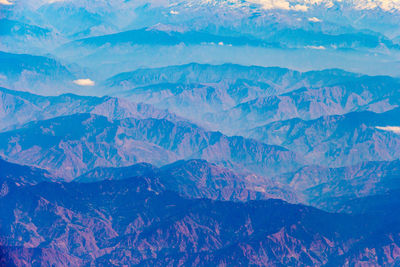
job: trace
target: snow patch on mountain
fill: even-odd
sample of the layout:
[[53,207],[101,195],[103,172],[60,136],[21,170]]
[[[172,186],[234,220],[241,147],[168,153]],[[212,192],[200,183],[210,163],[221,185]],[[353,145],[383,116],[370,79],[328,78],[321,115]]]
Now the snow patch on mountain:
[[365,10],[380,9],[384,11],[389,11],[391,12],[400,10],[400,1],[396,0],[302,0],[298,1],[288,0],[249,0],[248,2],[259,4],[266,10],[275,9],[289,10],[300,11],[306,12],[310,8],[314,6],[320,6],[330,8],[337,4],[350,7],[359,10]]

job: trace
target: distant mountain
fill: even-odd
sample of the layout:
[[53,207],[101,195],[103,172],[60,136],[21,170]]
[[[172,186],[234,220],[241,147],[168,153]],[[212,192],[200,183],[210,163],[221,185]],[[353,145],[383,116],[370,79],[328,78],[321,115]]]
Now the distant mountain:
[[180,115],[185,116],[205,125],[208,123],[217,129],[235,133],[233,128],[240,129],[247,127],[249,123],[254,124],[264,122],[270,118],[260,110],[258,114],[244,114],[238,117],[236,110],[246,105],[254,106],[253,102],[267,98],[280,98],[274,96],[294,91],[300,88],[315,88],[348,82],[356,79],[359,75],[338,70],[313,71],[304,73],[282,68],[267,68],[252,66],[243,66],[231,64],[218,65],[196,64],[181,65],[156,69],[144,69],[118,75],[107,80],[105,86],[110,87],[115,94],[128,99],[134,99],[155,105],[161,108],[168,108]]
[[233,84],[241,80],[264,84],[274,88],[279,89],[278,93],[281,93],[305,87],[315,87],[333,84],[350,80],[361,75],[338,70],[311,71],[304,73],[284,68],[273,67],[245,66],[234,64],[228,64],[216,65],[191,63],[189,64],[149,69],[140,69],[130,72],[121,73],[110,78],[105,82],[106,86],[121,90],[134,89],[134,88],[167,83],[178,84],[207,84],[209,85],[222,83],[225,84]]
[[307,72],[303,73],[281,68],[265,68],[252,66],[248,67],[229,64],[215,66],[211,65],[191,64],[179,66],[168,67],[157,69],[147,69],[121,74],[109,79],[105,84],[122,97],[150,103],[161,108],[167,108],[180,115],[191,119],[209,128],[220,130],[229,134],[246,134],[246,130],[275,121],[299,118],[306,120],[315,119],[321,116],[343,114],[353,111],[370,110],[377,112],[383,112],[394,108],[399,105],[400,79],[384,76],[363,76],[338,70],[331,70]]
[[218,132],[209,132],[193,124],[186,122],[173,122],[163,119],[137,119],[131,118],[120,120],[112,120],[102,116],[91,114],[76,114],[43,121],[32,122],[17,130],[0,133],[0,153],[7,159],[44,168],[59,176],[70,178],[75,177],[93,168],[100,166],[124,166],[139,162],[147,162],[157,165],[164,165],[180,159],[200,158],[238,170],[247,170],[268,176],[285,171],[294,170],[303,164],[302,158],[282,147],[266,145],[257,141],[236,136],[228,137]]
[[54,59],[41,56],[36,56],[25,54],[17,54],[2,52],[0,50],[0,86],[21,90],[29,90],[32,92],[45,92],[48,94],[57,94],[62,89],[56,87],[61,85],[64,90],[66,83],[73,88],[74,75],[63,65]]
[[[346,68],[350,70],[360,72],[398,75],[396,53],[400,46],[392,39],[400,34],[398,27],[399,17],[398,6],[395,1],[388,3],[379,1],[356,3],[352,1],[321,1],[317,2],[303,1],[237,1],[169,1],[157,4],[144,2],[126,1],[58,1],[54,2],[25,0],[10,6],[3,6],[5,18],[51,30],[62,41],[55,42],[63,48],[54,52],[58,57],[91,67],[102,76],[144,66],[159,66],[192,62],[216,63],[231,62],[244,64],[277,65],[305,70],[319,68]],[[91,40],[92,47],[83,46],[83,40]],[[63,44],[76,41],[68,50]],[[41,49],[50,52],[46,46],[42,45]]]
[[91,28],[97,26],[101,25],[103,21],[101,14],[97,14],[84,7],[68,2],[63,3],[57,2],[52,2],[47,4],[40,7],[36,12],[41,15],[42,20],[45,20],[46,23],[54,28],[68,37],[72,36],[75,34]]
[[67,70],[67,68],[55,60],[50,58],[40,56],[36,56],[25,54],[15,54],[3,52],[0,52],[1,63],[0,68],[0,72],[4,75],[8,76],[11,78],[20,76],[24,71],[28,71],[35,72],[39,75],[42,75],[48,77],[50,76],[54,79],[58,79],[73,78],[72,74]]
[[61,44],[64,41],[63,38],[44,25],[39,26],[12,19],[5,18],[1,15],[0,20],[0,36],[2,41],[0,45],[0,50],[15,53],[24,53],[31,54],[29,53],[45,54]]
[[0,20],[0,36],[8,36],[12,35],[15,38],[19,36],[23,36],[26,37],[28,36],[36,38],[41,38],[49,36],[50,30],[36,26],[23,23],[13,20],[3,18],[1,19]]
[[217,264],[240,265],[290,265],[294,264],[315,265],[331,264],[337,265],[369,263],[378,265],[395,264],[393,256],[399,248],[398,238],[390,238],[399,234],[399,216],[393,213],[389,222],[385,217],[362,215],[355,216],[326,213],[306,206],[291,205],[279,200],[253,201],[245,203],[221,202],[203,199],[189,200],[180,197],[176,194],[162,189],[157,181],[144,178],[132,178],[123,180],[107,181],[86,184],[76,183],[44,183],[16,188],[0,198],[0,217],[2,239],[1,250],[3,261],[20,266],[28,262],[36,262],[42,264],[109,265],[141,264],[146,266],[176,264],[207,266]]
[[383,35],[375,32],[352,29],[341,29],[333,33],[317,27],[302,27],[301,22],[299,26],[285,25],[281,25],[277,27],[274,25],[263,25],[259,27],[251,25],[246,29],[237,30],[234,26],[220,31],[207,28],[190,27],[190,22],[184,28],[182,25],[170,24],[158,24],[143,28],[86,38],[74,41],[62,48],[69,49],[76,47],[87,47],[94,48],[106,45],[116,46],[133,45],[159,46],[192,45],[214,45],[264,47],[271,48],[300,48],[315,47],[323,49],[375,49],[383,47],[390,49],[399,49],[400,46],[394,43],[390,39]]
[[242,134],[248,129],[252,128],[276,121],[298,118],[305,120],[310,120],[329,115],[339,115],[354,111],[370,110],[377,112],[382,112],[393,109],[399,105],[398,99],[400,86],[400,79],[381,76],[364,76],[348,81],[329,86],[303,88],[283,94],[256,98],[240,104],[230,109],[218,114],[209,114],[204,117],[209,123],[222,125],[221,128],[225,128],[229,130],[230,128],[243,129]]
[[276,122],[257,128],[250,132],[249,136],[266,143],[283,146],[293,151],[300,153],[310,162],[321,165],[336,166],[354,165],[366,161],[388,161],[400,159],[399,149],[400,141],[400,136],[396,130],[400,125],[400,108],[395,109],[382,113],[376,113],[368,111],[358,112],[354,112],[343,115],[327,116],[308,121],[297,119]]
[[[20,17],[27,17],[31,20],[44,21],[51,24],[61,31],[72,33],[78,31],[77,26],[81,22],[81,28],[97,26],[103,26],[107,23],[128,25],[128,27],[148,26],[160,22],[164,24],[185,25],[190,28],[201,29],[207,28],[215,30],[234,29],[238,32],[248,32],[259,33],[263,29],[300,28],[310,31],[315,31],[343,33],[368,30],[387,34],[393,28],[399,13],[400,7],[395,0],[386,2],[376,1],[370,2],[366,0],[346,1],[327,0],[316,2],[310,2],[305,0],[297,1],[266,2],[250,1],[203,1],[199,0],[191,1],[172,1],[154,4],[143,2],[99,1],[83,1],[79,2],[69,1],[57,2],[35,1],[30,0],[18,3],[11,10]],[[57,17],[60,21],[52,20]],[[263,35],[269,35],[266,31]],[[372,25],[373,21],[377,25]]]
[[383,35],[377,34],[375,33],[357,32],[338,34],[329,34],[322,31],[309,31],[299,28],[295,29],[287,28],[275,32],[270,36],[266,37],[272,42],[280,42],[283,46],[302,47],[316,47],[322,49],[330,48],[339,49],[354,49],[371,48],[369,49],[378,48],[383,46],[391,49],[399,49],[400,46],[388,38]]
[[151,28],[145,28],[106,35],[93,37],[77,40],[70,44],[67,44],[66,48],[87,46],[98,47],[108,44],[111,45],[122,45],[126,44],[135,45],[177,45],[181,44],[192,45],[196,45],[207,44],[245,46],[279,47],[279,44],[275,43],[271,43],[253,38],[244,36],[239,37],[227,36],[221,36],[212,34],[205,32],[190,31],[186,32],[182,31],[177,31],[173,29],[164,29],[157,27],[153,27]]
[[129,101],[106,96],[104,97],[81,96],[72,94],[65,94],[57,96],[42,96],[24,92],[10,90],[0,87],[0,130],[4,130],[8,128],[12,129],[18,127],[22,124],[32,121],[53,118],[59,116],[80,113],[91,113],[105,116],[111,119],[121,119],[130,117],[134,117],[140,119],[152,118],[163,119],[167,119],[173,121],[184,120],[165,110],[160,110],[155,108],[150,105],[141,103],[133,103]]
[[286,190],[284,186],[275,182],[270,179],[252,174],[240,174],[226,168],[221,167],[203,160],[189,160],[187,161],[180,161],[158,168],[146,163],[141,163],[126,167],[116,168],[111,167],[107,168],[98,167],[73,180],[75,182],[96,182],[104,180],[119,180],[134,177],[147,177],[158,181],[167,189],[178,193],[182,196],[188,198],[206,198],[218,200],[242,201],[271,198],[277,198],[292,202],[297,202],[296,195],[292,192]]

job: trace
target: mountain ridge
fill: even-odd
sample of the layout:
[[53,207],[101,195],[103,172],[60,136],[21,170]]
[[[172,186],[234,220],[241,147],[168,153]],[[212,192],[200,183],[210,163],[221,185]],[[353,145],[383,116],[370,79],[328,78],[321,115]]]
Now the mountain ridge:
[[[301,165],[302,159],[287,149],[277,146],[269,146],[251,139],[247,139],[237,136],[229,137],[217,132],[210,132],[188,122],[183,121],[175,123],[164,119],[137,119],[131,118],[113,121],[105,117],[93,114],[77,114],[48,120],[32,122],[17,130],[0,133],[1,155],[5,155],[8,160],[17,159],[25,164],[36,165],[51,169],[57,175],[72,178],[96,166],[124,166],[140,161],[149,162],[158,165],[163,165],[179,159],[202,158],[233,169],[244,170],[248,169],[254,172],[262,174],[274,173],[294,168]],[[283,162],[289,164],[283,168]],[[12,147],[18,147],[17,151]]]

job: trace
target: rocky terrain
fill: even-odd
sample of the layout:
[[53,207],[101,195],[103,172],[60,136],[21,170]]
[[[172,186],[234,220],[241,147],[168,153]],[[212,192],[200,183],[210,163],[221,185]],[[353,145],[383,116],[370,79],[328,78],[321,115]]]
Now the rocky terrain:
[[69,94],[64,94],[57,96],[45,96],[37,95],[26,92],[15,91],[4,88],[0,88],[0,129],[4,130],[17,128],[28,122],[47,119],[79,113],[90,113],[105,116],[111,119],[122,119],[132,117],[140,119],[152,118],[157,119],[167,119],[172,121],[185,120],[165,110],[158,109],[150,105],[140,103],[136,103],[120,99],[107,96],[102,97],[84,96]]
[[305,120],[317,119],[322,116],[345,114],[351,112],[368,110],[376,112],[383,112],[396,108],[400,85],[400,79],[384,76],[363,76],[338,70],[328,70],[317,72],[298,72],[280,68],[272,68],[250,67],[228,64],[215,66],[199,64],[185,65],[154,69],[145,69],[119,74],[106,81],[105,86],[111,90],[118,91],[117,95],[132,100],[137,100],[171,110],[179,115],[187,117],[205,126],[220,130],[229,134],[246,134],[246,131],[272,122],[298,118]]
[[164,119],[139,119],[131,118],[120,120],[112,120],[106,117],[92,114],[77,114],[36,122],[32,122],[16,130],[0,133],[0,154],[8,160],[41,167],[50,171],[57,176],[68,178],[73,178],[93,168],[100,166],[124,166],[139,162],[147,162],[160,166],[181,159],[200,158],[239,170],[248,170],[265,175],[271,175],[290,170],[294,170],[302,164],[302,159],[298,155],[279,146],[267,145],[263,143],[237,136],[229,137],[217,132],[209,132],[193,124],[186,122],[179,122],[175,123]]
[[150,177],[159,181],[166,189],[177,192],[182,196],[189,198],[207,198],[217,200],[246,201],[273,198],[283,199],[293,203],[298,202],[296,194],[288,189],[282,184],[280,184],[266,177],[258,176],[251,173],[237,173],[229,169],[221,167],[203,160],[190,160],[186,161],[178,161],[160,168],[154,166],[146,163],[139,163],[128,167],[112,168],[113,167],[106,168],[98,167],[74,179],[73,182],[86,183],[97,182],[105,180],[120,180],[130,178],[134,176],[143,176]]
[[222,202],[204,199],[185,199],[170,191],[164,191],[158,181],[143,177],[135,177],[122,180],[103,181],[88,184],[74,183],[63,184],[47,182],[32,186],[12,187],[0,198],[2,234],[2,251],[6,253],[3,262],[12,262],[19,266],[37,262],[43,264],[84,265],[88,264],[105,265],[141,264],[146,266],[163,264],[207,265],[211,264],[280,265],[294,264],[307,265],[325,265],[361,264],[365,262],[376,265],[384,263],[395,264],[398,251],[398,227],[390,227],[400,219],[396,214],[383,224],[381,218],[370,216],[330,214],[308,207],[288,204],[280,200],[251,201],[246,203]]
[[399,115],[400,109],[397,108],[383,113],[376,113],[368,111],[348,113],[344,115],[325,116],[314,120],[302,120],[297,118],[290,120],[276,122],[251,130],[249,136],[269,144],[273,144],[283,146],[291,150],[299,152],[308,160],[316,164],[320,164],[330,166],[341,166],[352,165],[367,161],[389,161],[399,159],[397,154],[400,135],[396,127],[400,126]]
[[167,0],[163,1],[87,0],[0,0],[0,266],[347,266],[400,266],[400,106],[400,3],[396,0]]

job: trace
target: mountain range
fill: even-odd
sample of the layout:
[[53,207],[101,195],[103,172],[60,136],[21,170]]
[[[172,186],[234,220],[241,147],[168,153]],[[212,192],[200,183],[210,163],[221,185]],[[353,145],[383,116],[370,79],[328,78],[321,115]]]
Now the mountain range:
[[396,0],[169,0],[162,1],[98,0],[0,0],[0,266],[348,266],[400,266],[400,182],[400,3]]
[[[66,86],[62,83],[66,83],[72,87],[73,85],[74,76],[66,67],[56,60],[52,58],[41,56],[35,56],[28,54],[18,54],[2,52],[0,50],[0,86],[6,87],[19,90],[30,90],[31,92],[46,93],[52,95],[59,94]],[[56,89],[61,84],[63,84],[62,88]]]
[[0,198],[2,234],[2,251],[6,256],[1,258],[4,264],[13,263],[19,266],[36,262],[44,264],[83,265],[87,264],[106,265],[140,264],[145,266],[163,264],[207,265],[211,264],[280,265],[292,264],[317,265],[330,264],[335,265],[368,263],[379,265],[383,263],[396,264],[398,245],[398,216],[389,216],[382,211],[383,220],[374,214],[354,215],[329,214],[310,207],[288,204],[280,200],[251,201],[246,203],[222,202],[204,199],[185,199],[170,191],[164,191],[157,181],[143,177],[135,177],[122,180],[103,181],[88,184],[74,183],[55,183],[47,182],[31,186],[9,187],[9,191]]
[[278,183],[270,179],[252,174],[248,174],[236,173],[229,169],[221,167],[203,160],[189,160],[187,161],[179,161],[158,168],[147,163],[141,163],[126,167],[115,168],[111,167],[107,168],[102,167],[98,167],[74,179],[73,182],[86,183],[97,182],[105,180],[121,180],[130,178],[134,176],[144,176],[158,181],[167,189],[171,191],[177,192],[182,196],[188,198],[205,198],[217,200],[221,200],[242,201],[275,198],[283,199],[294,203],[298,201],[295,193],[285,189],[284,185]]
[[173,121],[185,120],[165,110],[158,109],[150,105],[141,103],[136,103],[120,99],[107,96],[103,97],[83,96],[71,94],[64,94],[56,96],[44,96],[32,94],[28,92],[15,91],[4,88],[0,88],[0,114],[1,120],[0,125],[0,129],[4,130],[16,128],[28,122],[39,120],[47,119],[79,113],[90,113],[105,116],[111,119],[122,119],[132,117],[143,119],[149,118],[162,119],[167,119]]
[[317,207],[324,210],[334,212],[343,212],[348,202],[355,201],[356,199],[382,195],[386,194],[392,191],[396,191],[399,186],[398,182],[400,177],[399,164],[399,160],[393,161],[376,161],[364,162],[356,165],[337,168],[330,168],[313,165],[303,167],[294,172],[282,174],[271,179],[280,184],[287,185],[294,193],[295,191],[300,202]]
[[376,112],[382,112],[390,110],[398,106],[397,101],[400,84],[399,79],[387,76],[369,76],[350,73],[339,70],[330,70],[306,72],[301,72],[280,68],[266,68],[251,66],[244,66],[228,64],[222,65],[189,64],[185,65],[153,69],[144,69],[117,75],[107,80],[104,84],[107,88],[111,88],[121,97],[137,101],[141,101],[169,109],[178,115],[185,116],[204,126],[222,131],[228,134],[246,134],[247,130],[272,122],[296,118],[307,120],[314,119],[328,115],[339,115],[354,111],[370,110]]
[[337,166],[352,165],[363,161],[384,160],[393,160],[398,159],[397,151],[398,151],[397,145],[400,137],[399,133],[396,129],[400,126],[399,117],[399,108],[397,108],[381,113],[375,113],[370,111],[354,112],[343,115],[324,116],[314,120],[307,120],[295,119],[284,121],[275,122],[255,129],[251,131],[250,136],[256,139],[272,144],[283,146],[294,151],[301,152],[308,161],[324,165]]
[[217,132],[210,132],[188,122],[173,122],[163,119],[140,119],[130,118],[119,120],[112,120],[103,116],[92,114],[75,114],[42,121],[30,122],[18,129],[6,132],[0,133],[0,154],[8,160],[41,167],[50,171],[57,176],[68,178],[73,178],[97,166],[124,166],[143,161],[158,165],[163,165],[180,159],[201,158],[240,170],[246,170],[258,173],[262,175],[273,175],[283,171],[293,170],[302,165],[303,160],[296,154],[282,147],[265,144],[238,136],[229,137]]

